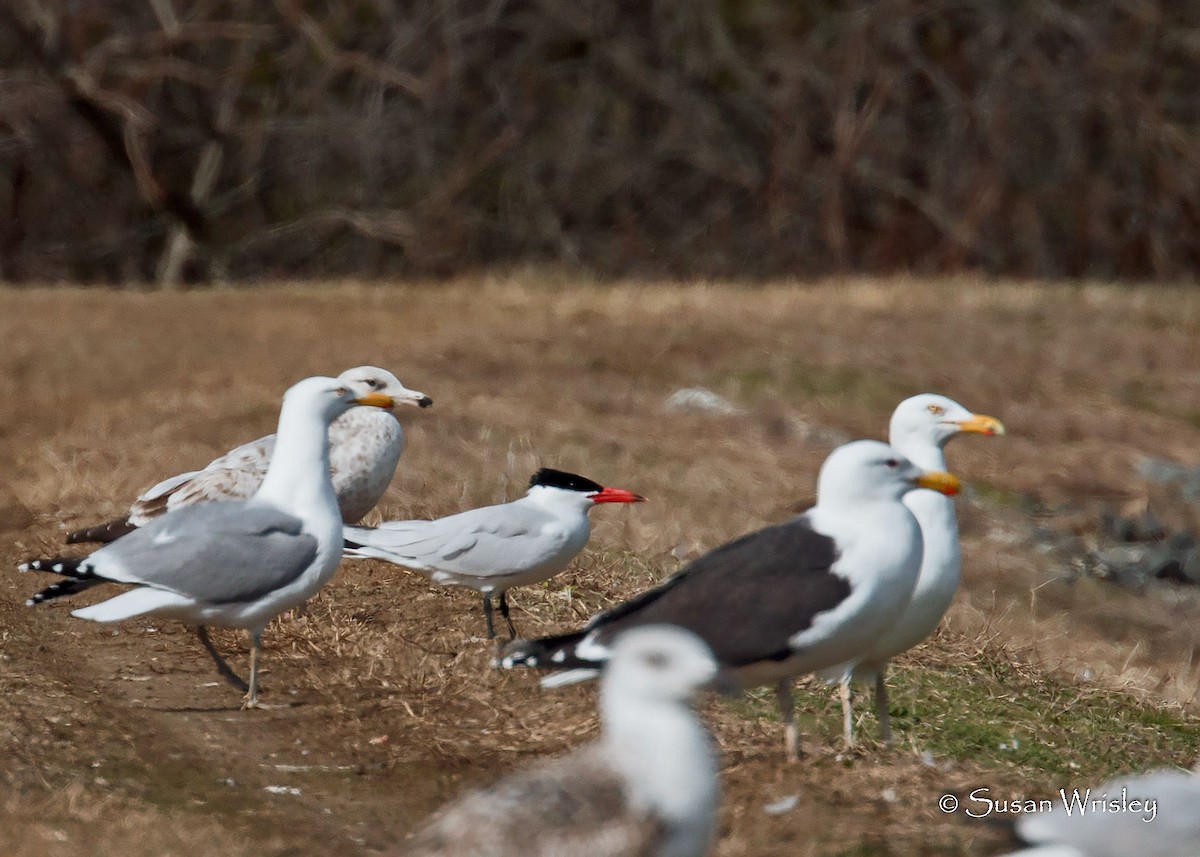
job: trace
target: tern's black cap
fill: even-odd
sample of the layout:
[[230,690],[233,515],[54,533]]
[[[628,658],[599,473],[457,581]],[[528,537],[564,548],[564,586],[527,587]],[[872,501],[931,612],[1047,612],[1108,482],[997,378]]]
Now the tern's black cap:
[[549,468],[543,468],[538,470],[530,480],[529,487],[542,486],[576,491],[588,494],[599,492],[603,490],[603,486],[585,477],[562,471]]

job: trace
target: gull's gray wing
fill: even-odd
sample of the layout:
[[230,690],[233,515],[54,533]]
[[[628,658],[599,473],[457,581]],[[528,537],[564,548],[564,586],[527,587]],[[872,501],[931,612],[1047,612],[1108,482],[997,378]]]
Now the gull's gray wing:
[[[1029,853],[1060,854],[1070,849],[1088,857],[1193,857],[1200,854],[1200,773],[1179,770],[1159,770],[1137,775],[1117,778],[1097,787],[1069,787],[1052,796],[1052,811],[1021,816],[1016,827],[1021,839],[1040,848],[1030,849]],[[1106,811],[1111,800],[1121,804],[1121,811]]]
[[319,545],[315,537],[303,532],[300,519],[268,506],[234,501],[186,507],[164,515],[92,554],[89,559],[96,575],[114,581],[149,586],[174,592],[208,603],[234,603],[252,601],[297,579],[314,560]]

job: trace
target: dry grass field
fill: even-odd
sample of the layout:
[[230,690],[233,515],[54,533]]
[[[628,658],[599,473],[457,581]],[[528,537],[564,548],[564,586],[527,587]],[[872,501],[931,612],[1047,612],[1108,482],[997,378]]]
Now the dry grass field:
[[[1166,585],[1138,596],[1072,573],[1029,538],[1035,525],[1087,533],[1102,507],[1144,497],[1135,464],[1143,453],[1194,464],[1200,456],[1200,292],[1170,289],[952,281],[846,281],[758,286],[568,282],[540,271],[436,284],[304,286],[157,295],[57,288],[0,292],[0,854],[11,855],[363,855],[387,852],[423,815],[462,787],[595,734],[594,688],[541,692],[532,674],[494,672],[475,596],[375,562],[346,564],[305,615],[279,619],[266,632],[264,699],[287,707],[246,713],[184,628],[157,620],[102,626],[72,619],[62,602],[31,610],[22,601],[47,581],[11,571],[21,559],[59,550],[63,528],[115,516],[145,486],[273,429],[280,394],[294,380],[370,362],[436,399],[431,411],[402,410],[409,445],[381,511],[387,517],[438,515],[519,495],[536,466],[554,465],[650,496],[646,505],[596,508],[591,546],[566,575],[513,593],[514,618],[525,635],[557,631],[669,574],[685,558],[788,515],[811,500],[817,467],[836,437],[883,436],[892,406],[914,392],[937,391],[1006,421],[1008,437],[959,439],[948,452],[954,470],[975,488],[963,500],[965,583],[942,633],[900,660],[892,676],[897,747],[840,755],[836,693],[802,681],[797,697],[808,757],[786,766],[769,694],[707,700],[703,711],[721,746],[725,797],[719,855],[992,855],[1006,838],[990,821],[940,813],[937,798],[987,786],[994,798],[1041,797],[1061,786],[1091,785],[1115,771],[1192,762],[1200,752],[1200,592]],[[736,403],[741,414],[676,413],[662,406],[675,389],[704,385]],[[245,638],[221,631],[215,640],[244,671]],[[794,794],[796,808],[774,816],[763,807]],[[863,704],[862,734],[873,737],[876,721]]]

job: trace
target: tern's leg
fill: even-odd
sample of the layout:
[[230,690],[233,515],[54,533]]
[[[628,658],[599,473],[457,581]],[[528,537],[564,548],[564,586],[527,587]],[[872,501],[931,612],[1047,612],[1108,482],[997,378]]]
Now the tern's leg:
[[495,638],[495,634],[493,620],[490,594],[483,594],[483,606],[485,614],[487,634],[487,639],[491,640]]
[[249,685],[236,674],[216,649],[209,638],[206,626],[196,626],[195,633],[214,662],[220,675],[230,684],[244,693],[249,689]]
[[776,692],[781,714],[781,720],[785,727],[785,754],[788,761],[797,761],[800,755],[799,737],[794,718],[794,703],[792,689],[792,683],[790,679],[780,679],[776,685]]
[[840,693],[843,716],[843,733],[846,750],[854,749],[855,744],[854,727],[852,675],[849,670],[840,681]]
[[887,689],[885,681],[886,665],[880,667],[876,674],[875,695],[876,714],[880,724],[881,740],[885,746],[890,747],[892,740]]
[[506,623],[511,640],[516,639],[516,631],[513,623],[511,620],[509,606],[506,595],[506,590],[499,595],[499,610]]
[[261,651],[262,637],[262,630],[251,631],[250,674],[250,682],[243,709],[258,708],[257,687],[258,664]]

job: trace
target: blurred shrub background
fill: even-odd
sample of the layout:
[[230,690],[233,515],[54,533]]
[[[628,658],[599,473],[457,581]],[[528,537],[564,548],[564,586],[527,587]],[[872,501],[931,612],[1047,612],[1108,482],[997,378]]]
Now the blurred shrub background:
[[164,284],[287,277],[441,275],[484,266],[549,262],[600,274],[738,277],[975,270],[1013,276],[1192,279],[1200,256],[1200,4],[1183,0],[886,0],[866,3],[759,0],[6,0],[0,17],[0,279]]

